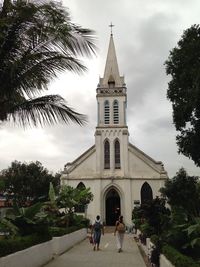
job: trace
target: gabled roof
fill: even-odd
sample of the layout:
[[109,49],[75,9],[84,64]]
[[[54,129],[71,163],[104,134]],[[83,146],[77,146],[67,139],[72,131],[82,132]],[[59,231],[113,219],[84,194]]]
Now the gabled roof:
[[[139,159],[147,166],[148,166],[158,174],[160,178],[167,178],[168,176],[161,161],[156,161],[152,158],[146,154],[138,148],[130,143],[129,144],[128,149],[131,153],[135,155],[135,157]],[[76,159],[72,162],[66,164],[65,167],[63,174],[69,174],[74,171],[77,167],[84,163],[89,157],[95,153],[96,149],[95,145],[94,145],[91,147],[82,154]],[[132,175],[130,172],[129,177],[135,177],[130,175]],[[88,175],[92,174],[89,171]]]
[[130,142],[129,145],[130,151],[131,151],[139,158],[149,166],[157,172],[161,173],[160,174],[165,176],[168,177],[168,175],[164,168],[164,166],[162,162],[160,161],[156,161],[141,150],[132,144]]
[[82,154],[72,162],[67,162],[69,163],[65,164],[64,173],[69,173],[79,165],[92,154],[96,151],[96,148],[94,144],[92,147],[91,147]]

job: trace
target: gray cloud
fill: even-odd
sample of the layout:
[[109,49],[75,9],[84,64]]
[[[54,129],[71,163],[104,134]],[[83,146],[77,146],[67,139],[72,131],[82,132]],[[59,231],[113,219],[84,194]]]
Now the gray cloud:
[[48,169],[56,171],[62,169],[65,163],[73,160],[87,149],[94,144],[94,135],[96,124],[96,88],[99,76],[103,75],[109,40],[109,31],[108,24],[112,21],[115,26],[113,31],[120,72],[125,76],[128,92],[128,106],[127,113],[130,136],[130,141],[152,157],[163,162],[170,176],[173,176],[180,167],[185,167],[190,174],[200,174],[199,168],[195,167],[192,161],[178,154],[175,139],[176,133],[172,121],[172,114],[171,105],[166,98],[167,83],[169,79],[165,73],[164,63],[172,49],[180,38],[184,29],[199,21],[200,2],[196,0],[189,1],[183,0],[169,1],[151,0],[127,0],[111,1],[99,0],[94,1],[88,0],[81,1],[75,0],[63,0],[64,4],[68,7],[71,12],[73,20],[83,26],[94,29],[97,33],[99,50],[97,58],[92,59],[92,61],[84,60],[88,66],[88,72],[81,76],[65,73],[59,76],[51,85],[50,93],[58,93],[67,99],[68,103],[78,111],[88,115],[88,123],[86,127],[80,127],[72,124],[68,125],[58,125],[41,129],[25,130],[4,124],[0,126],[0,169],[7,167],[11,161],[16,159],[21,161],[40,160]]

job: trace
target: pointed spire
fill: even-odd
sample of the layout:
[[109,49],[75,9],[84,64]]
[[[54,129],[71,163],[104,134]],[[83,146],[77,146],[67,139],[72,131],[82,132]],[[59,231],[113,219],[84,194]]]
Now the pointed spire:
[[104,87],[105,86],[108,86],[109,83],[114,83],[115,86],[122,86],[122,82],[119,74],[119,70],[117,60],[114,43],[113,39],[113,35],[111,32],[110,40],[107,57],[106,62],[103,79],[102,78]]

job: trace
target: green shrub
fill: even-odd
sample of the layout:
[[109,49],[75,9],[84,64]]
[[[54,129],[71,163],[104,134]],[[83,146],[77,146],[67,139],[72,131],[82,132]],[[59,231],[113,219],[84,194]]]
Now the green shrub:
[[82,225],[87,228],[90,226],[90,220],[86,218],[83,218],[81,221],[81,225]]
[[164,245],[166,246],[163,246],[162,251],[163,253],[170,262],[176,267],[200,267],[200,264],[197,263],[191,258],[182,254],[172,247],[168,245]]
[[160,247],[160,240],[159,236],[154,234],[155,235],[151,235],[150,239],[153,244],[157,247]]
[[175,248],[178,250],[182,249],[182,248],[185,244],[189,242],[186,231],[185,232],[183,228],[176,227],[178,226],[175,223],[168,231],[168,232],[165,239],[166,243]]
[[84,226],[82,225],[78,225],[80,226],[73,226],[65,228],[57,227],[50,227],[49,230],[51,236],[53,237],[57,237],[71,233],[78,230],[82,228],[84,228]]
[[143,234],[147,236],[145,237],[150,237],[153,233],[154,235],[154,231],[153,227],[152,227],[146,222],[142,224],[141,223],[140,229]]
[[90,220],[86,218],[82,215],[73,214],[73,221],[74,219],[73,225],[78,225],[76,226],[83,225],[86,227],[88,227],[90,222]]
[[81,225],[77,226],[72,226],[67,228],[55,227],[50,227],[49,230],[49,234],[41,235],[36,234],[25,236],[20,237],[16,237],[13,239],[4,239],[0,240],[0,257],[2,257],[13,253],[30,247],[47,241],[51,239],[52,237],[56,237],[71,233],[78,230],[85,227],[83,226],[85,225]]
[[34,234],[32,235],[20,237],[17,237],[13,239],[6,239],[0,240],[0,257],[2,257],[27,248],[35,245],[41,243],[45,242],[51,239],[51,236],[45,235],[38,235]]

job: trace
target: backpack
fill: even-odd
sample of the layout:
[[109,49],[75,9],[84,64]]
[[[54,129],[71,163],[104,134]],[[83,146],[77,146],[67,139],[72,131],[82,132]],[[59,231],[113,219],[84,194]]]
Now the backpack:
[[94,225],[94,231],[100,231],[101,229],[101,223],[99,222],[95,222]]
[[119,223],[117,227],[117,231],[120,233],[124,233],[125,231],[125,225],[123,223]]

